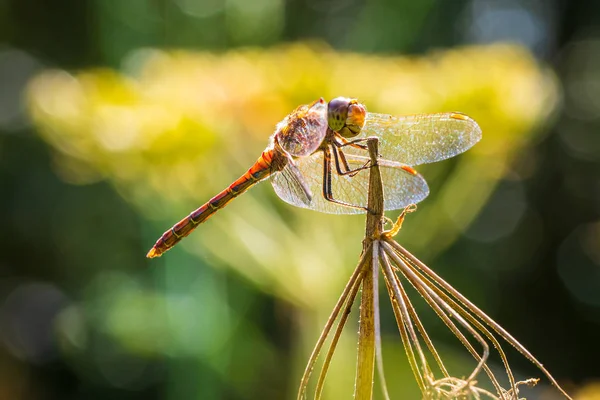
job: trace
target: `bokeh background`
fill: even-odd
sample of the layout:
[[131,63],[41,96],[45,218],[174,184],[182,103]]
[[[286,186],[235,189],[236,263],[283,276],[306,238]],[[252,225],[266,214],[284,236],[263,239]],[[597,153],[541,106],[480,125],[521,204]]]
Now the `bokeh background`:
[[[600,37],[600,2],[561,0],[378,0],[54,0],[1,0],[0,9],[0,399],[292,399],[311,349],[361,250],[363,217],[323,215],[285,205],[265,182],[239,198],[163,258],[148,261],[143,255],[163,231],[231,182],[259,157],[276,123],[300,103],[343,95],[358,97],[373,111],[400,114],[461,110],[477,120],[485,133],[482,142],[461,157],[419,169],[430,183],[432,193],[408,219],[398,240],[499,322],[527,347],[578,400],[600,398]],[[393,398],[419,398],[388,304],[382,295],[384,356]],[[326,391],[327,398],[350,398],[353,388],[357,320],[355,312],[340,343]],[[459,376],[474,366],[467,353],[417,298],[413,299],[430,333]],[[520,378],[542,376],[524,357],[509,351],[510,362]],[[544,382],[526,393],[529,399],[557,399],[559,395]]]

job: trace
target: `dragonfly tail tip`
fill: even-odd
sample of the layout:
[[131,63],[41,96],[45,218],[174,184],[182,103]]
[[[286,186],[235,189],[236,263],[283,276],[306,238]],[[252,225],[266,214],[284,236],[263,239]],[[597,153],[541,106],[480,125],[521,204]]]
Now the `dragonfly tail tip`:
[[148,258],[152,258],[159,257],[161,254],[157,249],[153,247],[147,254],[146,257]]

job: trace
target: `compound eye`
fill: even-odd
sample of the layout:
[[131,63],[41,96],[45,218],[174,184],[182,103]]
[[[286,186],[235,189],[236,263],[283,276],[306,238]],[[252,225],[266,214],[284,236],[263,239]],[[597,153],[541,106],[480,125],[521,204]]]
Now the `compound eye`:
[[338,132],[344,128],[346,124],[346,120],[348,116],[348,110],[351,100],[347,98],[343,97],[338,97],[331,100],[328,104],[328,124],[331,130]]
[[365,106],[357,101],[353,99],[350,103],[348,110],[347,116],[343,130],[338,131],[340,135],[346,138],[352,138],[356,136],[360,133],[363,128],[365,124],[367,111]]

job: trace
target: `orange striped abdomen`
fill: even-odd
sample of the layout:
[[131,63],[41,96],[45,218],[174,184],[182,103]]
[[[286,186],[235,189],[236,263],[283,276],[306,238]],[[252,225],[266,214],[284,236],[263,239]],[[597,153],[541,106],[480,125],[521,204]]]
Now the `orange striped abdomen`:
[[273,159],[276,155],[273,149],[264,151],[255,163],[248,171],[229,186],[175,225],[164,233],[157,241],[147,255],[148,258],[158,257],[168,250],[193,231],[197,226],[205,221],[217,211],[223,207],[240,194],[246,191],[260,181],[271,175],[273,171],[272,167]]

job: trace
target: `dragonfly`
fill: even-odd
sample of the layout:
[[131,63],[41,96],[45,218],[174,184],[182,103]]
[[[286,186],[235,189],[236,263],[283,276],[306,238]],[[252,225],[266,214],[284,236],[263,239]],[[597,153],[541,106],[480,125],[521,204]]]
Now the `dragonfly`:
[[309,104],[300,106],[278,123],[268,145],[257,160],[244,174],[215,196],[165,232],[147,254],[148,259],[161,256],[232,200],[258,183],[269,178],[277,195],[288,204],[326,213],[341,214],[367,213],[370,159],[364,142],[372,136],[379,139],[380,158],[378,162],[383,182],[385,210],[400,209],[423,200],[429,193],[427,182],[413,167],[450,158],[467,150],[480,140],[482,133],[480,127],[472,118],[457,112],[400,116],[367,112],[366,106],[355,98],[337,97],[328,102],[321,98]]

